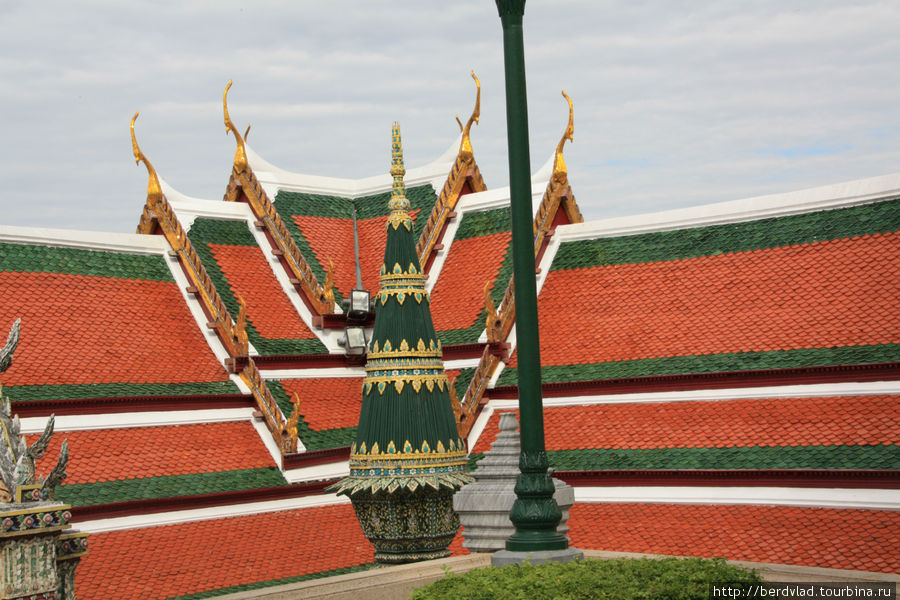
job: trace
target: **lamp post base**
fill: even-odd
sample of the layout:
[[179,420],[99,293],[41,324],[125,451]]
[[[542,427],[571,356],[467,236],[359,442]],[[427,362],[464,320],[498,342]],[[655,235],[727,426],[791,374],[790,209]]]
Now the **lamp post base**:
[[500,567],[512,564],[521,564],[527,562],[532,565],[541,564],[551,562],[568,562],[574,560],[582,560],[584,557],[583,552],[575,548],[570,547],[564,550],[536,551],[515,551],[503,550],[493,553],[491,560],[491,565],[495,567]]

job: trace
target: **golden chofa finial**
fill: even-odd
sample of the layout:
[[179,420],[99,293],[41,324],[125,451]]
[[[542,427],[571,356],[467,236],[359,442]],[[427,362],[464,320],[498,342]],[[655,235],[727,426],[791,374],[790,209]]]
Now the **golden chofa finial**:
[[567,168],[563,156],[563,148],[566,140],[574,142],[574,115],[573,104],[571,99],[563,89],[562,94],[567,100],[569,107],[569,118],[567,127],[556,149],[554,164],[554,177],[561,176],[567,174]]
[[465,160],[470,160],[473,156],[473,151],[470,139],[470,132],[472,124],[479,122],[480,114],[480,81],[472,70],[471,75],[475,81],[477,87],[476,102],[473,112],[464,128],[458,116],[456,118],[458,124],[462,133],[462,139],[459,154]]
[[[230,131],[235,137],[237,143],[237,147],[234,159],[234,167],[239,172],[244,171],[247,167],[248,163],[246,155],[244,140],[230,118],[227,105],[227,95],[229,90],[232,85],[232,81],[230,79],[225,88],[223,95],[223,102],[224,120],[226,129],[226,133]],[[249,133],[249,125],[247,131]]]
[[157,173],[152,165],[139,148],[136,138],[134,128],[135,122],[139,115],[139,111],[136,111],[130,123],[131,137],[134,157],[137,164],[144,162],[148,172],[147,202],[151,207],[161,201],[162,197],[162,193]]
[[407,230],[411,230],[412,224],[408,211],[410,204],[405,195],[405,184],[403,179],[405,172],[399,121],[392,124],[392,157],[390,173],[393,178],[391,197],[388,206],[391,212],[388,221],[388,225],[396,229],[402,224]]

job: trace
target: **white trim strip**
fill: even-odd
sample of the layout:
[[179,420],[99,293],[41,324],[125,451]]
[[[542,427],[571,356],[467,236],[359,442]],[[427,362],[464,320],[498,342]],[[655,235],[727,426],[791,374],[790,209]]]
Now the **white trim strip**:
[[330,368],[287,369],[260,369],[263,378],[267,380],[298,379],[321,378],[363,378],[365,375],[364,367],[334,367]]
[[[267,512],[273,512],[350,503],[348,498],[331,494],[318,494],[309,496],[279,500],[256,502],[234,505],[139,515],[95,520],[73,523],[74,528],[79,531],[89,533],[100,533],[150,527],[252,515]],[[73,510],[77,520],[77,508]]]
[[341,461],[290,470],[283,472],[285,479],[290,483],[308,482],[341,478],[349,476],[349,463],[346,459]]
[[[251,420],[255,407],[218,409],[209,409],[182,411],[157,411],[76,415],[56,415],[54,430],[58,432],[105,429],[185,425],[240,421]],[[20,420],[22,433],[26,434],[39,433],[43,430],[48,417],[28,417]]]
[[[900,393],[900,381],[886,381],[882,382],[854,382],[783,386],[676,391],[667,392],[598,395],[543,398],[543,406],[578,406],[600,404],[676,402],[693,401],[722,401],[744,399],[810,398],[815,397],[843,396],[895,395]],[[490,401],[489,405],[496,409],[506,410],[518,408],[518,399],[498,399]]]
[[557,229],[565,241],[570,241],[600,238],[749,221],[765,218],[785,216],[864,204],[900,194],[900,173],[886,175],[797,191],[639,215],[611,218],[570,225],[561,226]]
[[0,225],[0,240],[5,242],[47,246],[76,248],[100,251],[136,254],[149,254],[158,255],[164,253],[169,247],[163,236],[153,236],[149,235],[42,228]]
[[900,490],[882,489],[809,488],[784,487],[680,486],[602,486],[598,487],[574,487],[576,503],[640,503],[726,505],[761,505],[880,510],[900,510]]

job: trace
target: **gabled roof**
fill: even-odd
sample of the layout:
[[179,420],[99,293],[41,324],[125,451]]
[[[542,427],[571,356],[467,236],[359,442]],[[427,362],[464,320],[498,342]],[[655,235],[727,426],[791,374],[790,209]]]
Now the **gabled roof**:
[[60,431],[53,438],[46,454],[37,464],[39,472],[47,471],[56,463],[62,441],[67,440],[70,451],[66,480],[57,490],[58,499],[75,507],[150,499],[203,494],[286,485],[286,481],[250,421],[216,423]]
[[232,393],[237,391],[187,308],[181,290],[157,240],[146,240],[138,236],[118,236],[132,245],[130,250],[105,250],[100,240],[109,236],[82,234],[66,244],[66,232],[39,232],[59,236],[41,243],[29,228],[3,228],[4,239],[29,239],[29,243],[0,241],[0,286],[16,292],[5,295],[0,311],[0,322],[10,323],[19,316],[23,320],[21,342],[12,367],[3,375],[7,393],[15,402],[52,398],[89,398],[119,396]]
[[[90,538],[90,555],[79,565],[75,593],[84,598],[126,598],[134,600],[163,600],[173,598],[197,598],[255,589],[358,570],[373,563],[373,550],[360,529],[352,508],[348,503],[218,519],[92,534]],[[152,578],[141,575],[152,572]]]
[[[308,251],[315,260],[308,260],[319,278],[325,279],[330,260],[335,262],[335,299],[349,297],[349,291],[356,287],[356,251],[354,245],[358,240],[359,265],[363,288],[374,292],[378,287],[378,279],[386,237],[384,222],[388,213],[387,204],[390,194],[389,186],[384,192],[358,198],[317,195],[279,190],[275,198],[275,208],[287,225],[295,242],[304,254]],[[411,212],[417,237],[421,234],[426,222],[421,217],[430,213],[438,199],[430,183],[406,190],[411,204]]]
[[486,311],[485,306],[485,284],[495,305],[500,305],[512,271],[510,212],[508,206],[480,211],[464,212],[458,226],[437,280],[432,289],[432,303],[435,327],[444,345],[476,342],[485,328]]
[[[560,471],[687,469],[832,469],[891,470],[900,467],[900,451],[897,434],[900,429],[900,395],[755,398],[724,400],[594,404],[544,407],[546,447],[551,466]],[[477,454],[485,452],[494,441],[498,432],[499,413],[495,413],[471,451]]]
[[[237,143],[234,165],[225,196],[225,200],[247,202],[279,252],[298,289],[302,291],[310,308],[319,315],[336,312],[334,302],[347,294],[357,284],[357,268],[365,289],[374,290],[380,264],[378,260],[385,240],[383,229],[373,218],[384,217],[386,200],[391,184],[390,176],[385,175],[353,180],[290,173],[267,162],[249,147],[230,119],[227,106],[228,83],[223,100],[226,128],[233,133]],[[421,215],[416,226],[420,261],[427,272],[446,225],[459,198],[469,192],[485,190],[485,186],[473,155],[469,134],[480,113],[480,84],[472,72],[478,87],[478,94],[474,111],[458,140],[438,159],[424,166],[409,170],[407,179],[414,220]]]
[[[564,241],[557,251],[538,298],[545,382],[580,381],[640,376],[894,362],[900,358],[900,319],[897,312],[900,226],[900,200],[892,196],[857,206],[742,222],[631,235]],[[500,384],[513,382],[513,368],[501,375]]]
[[578,503],[571,509],[570,532],[573,547],[681,556],[720,557],[737,560],[888,573],[896,573],[900,568],[900,554],[889,551],[899,540],[900,512],[883,510],[848,510],[825,508],[770,506],[725,506],[600,503]]
[[200,217],[193,220],[188,235],[229,311],[237,315],[240,310],[238,298],[246,303],[246,325],[249,342],[259,354],[299,354],[328,352],[325,347],[291,303],[285,291],[277,280],[258,243],[252,234],[246,221],[217,219]]
[[282,406],[282,411],[289,415],[291,411],[290,403],[299,397],[300,427],[299,434],[306,450],[315,450],[350,446],[354,439],[359,418],[362,399],[363,374],[357,377],[309,377],[275,380],[268,381],[268,386],[280,401],[288,403]]

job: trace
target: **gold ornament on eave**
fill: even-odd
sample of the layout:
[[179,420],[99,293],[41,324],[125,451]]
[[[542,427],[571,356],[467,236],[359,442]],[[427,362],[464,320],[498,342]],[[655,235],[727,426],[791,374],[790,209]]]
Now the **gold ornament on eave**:
[[160,202],[162,198],[162,193],[158,177],[155,169],[140,149],[137,142],[134,128],[135,122],[139,115],[137,110],[131,120],[130,127],[133,152],[136,164],[143,162],[147,168],[148,174],[147,199],[148,205],[152,208]]

